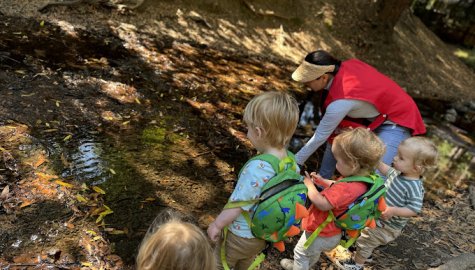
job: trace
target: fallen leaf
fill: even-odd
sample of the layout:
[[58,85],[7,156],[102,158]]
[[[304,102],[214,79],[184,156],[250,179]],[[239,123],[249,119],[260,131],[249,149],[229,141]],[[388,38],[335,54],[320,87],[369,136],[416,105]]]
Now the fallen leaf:
[[55,184],[56,183],[67,188],[70,188],[75,187],[73,185],[59,180],[55,180]]
[[39,160],[33,165],[35,169],[36,168],[37,168],[45,162],[46,160],[44,156],[45,155],[41,155],[39,158]]
[[92,186],[92,189],[98,193],[102,194],[106,194],[106,192],[100,188],[96,186]]
[[72,135],[70,134],[66,136],[63,140],[63,141],[67,141],[71,139],[72,137]]
[[107,231],[108,234],[117,235],[125,234],[127,233],[123,230],[118,230],[114,229],[110,231]]
[[76,197],[76,199],[80,202],[86,203],[88,200],[86,198],[79,194],[77,194]]
[[24,200],[20,206],[20,208],[23,208],[28,206],[34,203],[34,201],[32,200]]
[[100,236],[95,236],[93,239],[93,241],[101,240],[103,238]]
[[109,169],[111,173],[115,175],[116,174],[115,170],[114,170],[111,168]]
[[3,190],[0,195],[0,200],[6,200],[8,198],[9,194],[9,187],[7,184]]
[[65,221],[65,226],[70,229],[73,229],[75,227],[74,224],[66,222]]

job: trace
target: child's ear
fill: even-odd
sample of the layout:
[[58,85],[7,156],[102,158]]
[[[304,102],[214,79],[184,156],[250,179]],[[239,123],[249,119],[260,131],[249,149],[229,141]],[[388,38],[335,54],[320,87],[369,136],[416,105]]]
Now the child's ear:
[[263,130],[259,127],[255,127],[256,133],[258,137],[261,137],[263,134]]
[[414,167],[415,169],[418,173],[422,173],[423,169],[423,166],[420,164],[415,164]]

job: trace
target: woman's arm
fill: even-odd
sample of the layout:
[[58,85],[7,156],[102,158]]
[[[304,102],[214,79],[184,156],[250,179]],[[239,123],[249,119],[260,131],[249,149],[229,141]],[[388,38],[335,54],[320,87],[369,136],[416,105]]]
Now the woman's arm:
[[314,134],[308,142],[297,152],[296,156],[296,160],[298,164],[303,165],[308,158],[324,143],[337,127],[343,119],[353,108],[352,104],[356,104],[348,100],[338,100],[329,104],[323,117],[316,129]]

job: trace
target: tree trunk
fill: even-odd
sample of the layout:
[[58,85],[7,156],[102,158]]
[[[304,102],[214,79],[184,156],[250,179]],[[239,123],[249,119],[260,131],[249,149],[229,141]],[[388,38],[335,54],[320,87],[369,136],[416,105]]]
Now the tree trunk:
[[376,3],[377,7],[377,11],[378,15],[377,15],[379,23],[381,23],[383,27],[389,29],[393,29],[403,12],[411,6],[412,0],[380,0]]

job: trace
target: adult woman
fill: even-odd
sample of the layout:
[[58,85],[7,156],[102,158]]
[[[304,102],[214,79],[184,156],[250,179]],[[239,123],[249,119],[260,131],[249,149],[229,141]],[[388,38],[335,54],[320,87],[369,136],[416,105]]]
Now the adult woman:
[[393,158],[396,154],[399,143],[412,135],[424,134],[426,130],[419,111],[414,101],[404,90],[388,77],[380,73],[373,67],[357,59],[352,59],[342,62],[323,50],[318,50],[307,55],[301,65],[293,72],[292,77],[295,81],[302,82],[313,91],[321,91],[324,102],[322,108],[323,116],[313,136],[296,155],[297,162],[302,165],[322,144],[328,141],[320,169],[320,175],[325,178],[332,178],[336,162],[328,145],[331,144],[332,138],[344,128],[362,126],[366,126],[375,132],[386,146],[386,151],[382,161],[390,165]]

